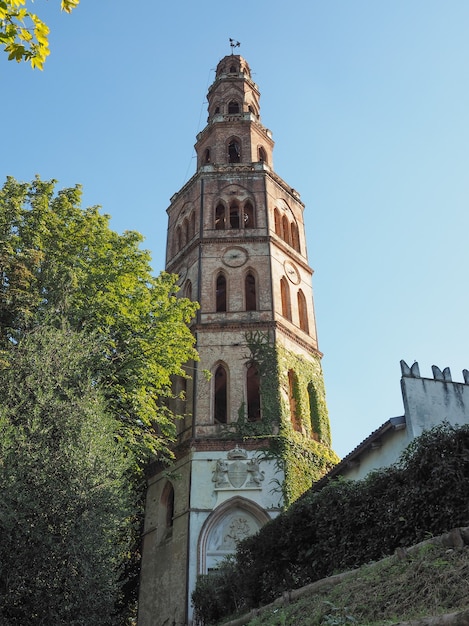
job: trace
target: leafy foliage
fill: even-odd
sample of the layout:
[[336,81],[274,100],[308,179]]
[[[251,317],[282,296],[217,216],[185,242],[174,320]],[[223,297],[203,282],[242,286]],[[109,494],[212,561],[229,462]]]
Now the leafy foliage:
[[176,277],[165,273],[156,278],[152,277],[149,252],[138,248],[143,238],[137,232],[127,231],[120,235],[109,228],[109,216],[100,214],[98,207],[80,208],[81,190],[79,186],[55,192],[55,181],[43,181],[37,178],[31,183],[21,183],[9,177],[0,192],[0,352],[21,339],[24,333],[38,325],[46,324],[61,325],[65,319],[73,330],[98,332],[104,359],[99,365],[100,370],[96,372],[112,411],[120,420],[122,437],[143,462],[150,454],[169,455],[168,443],[175,434],[175,424],[163,399],[172,397],[171,382],[174,375],[186,376],[181,365],[197,357],[194,347],[194,339],[187,325],[198,306],[184,298],[177,297]]
[[[49,29],[45,23],[35,14],[28,9],[26,0],[0,0],[0,41],[8,55],[8,60],[29,61],[33,68],[43,69],[44,63],[50,52],[48,39]],[[61,9],[69,14],[79,3],[79,0],[61,0]]]
[[[246,419],[245,411],[241,408],[235,428],[242,437],[269,436],[269,449],[266,456],[275,460],[284,479],[278,488],[282,490],[284,506],[287,507],[309,488],[340,460],[331,448],[330,423],[325,398],[324,383],[319,359],[312,357],[308,360],[274,343],[267,333],[254,332],[247,335],[246,339],[250,352],[249,361],[257,365],[259,373],[262,408],[260,421],[251,422]],[[294,396],[297,412],[297,417],[301,424],[302,432],[297,432],[293,429],[288,400],[289,389],[288,370],[294,370],[296,378]]]
[[[440,534],[455,527],[469,525],[469,425],[457,428],[444,424],[425,433],[413,442],[403,455],[400,464],[372,473],[362,481],[331,480],[321,491],[309,491],[282,514],[263,527],[257,535],[248,538],[237,546],[235,584],[239,587],[238,604],[249,608],[270,602],[286,589],[297,588],[341,570],[347,570],[391,554],[397,547],[411,545],[426,538],[429,534]],[[227,603],[226,614],[233,612],[235,607]]]
[[95,383],[92,373],[101,357],[97,340],[69,330],[38,327],[7,352],[8,364],[1,367],[0,406],[0,545],[0,622],[5,626],[42,625],[57,624],[111,626],[122,622],[116,614],[125,567],[132,541],[130,522],[134,504],[129,482],[131,460],[116,436],[119,424],[106,411],[104,398]]

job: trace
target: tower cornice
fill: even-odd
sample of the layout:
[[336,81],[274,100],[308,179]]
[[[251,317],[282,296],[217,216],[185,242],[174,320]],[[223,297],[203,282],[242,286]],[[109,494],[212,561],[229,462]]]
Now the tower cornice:
[[167,214],[171,210],[172,206],[179,199],[185,195],[189,190],[199,179],[212,176],[217,177],[221,174],[255,174],[263,173],[279,186],[298,203],[304,208],[305,206],[301,200],[300,195],[295,189],[290,186],[264,162],[254,162],[250,164],[208,164],[201,167],[180,190],[171,196],[170,200],[171,204],[167,209]]

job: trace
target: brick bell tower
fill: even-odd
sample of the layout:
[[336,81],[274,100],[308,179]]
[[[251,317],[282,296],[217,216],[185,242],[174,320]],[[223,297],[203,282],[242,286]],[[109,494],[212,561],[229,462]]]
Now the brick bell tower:
[[185,417],[179,421],[174,465],[169,469],[154,465],[149,469],[139,605],[139,626],[180,626],[193,624],[191,597],[198,575],[211,572],[223,557],[235,551],[237,541],[254,533],[326,472],[337,459],[330,447],[330,433],[316,332],[312,287],[312,270],[308,264],[303,216],[304,206],[298,194],[273,171],[273,142],[271,132],[261,124],[258,86],[253,82],[247,61],[234,53],[218,62],[215,79],[208,92],[208,122],[196,138],[197,172],[171,199],[168,214],[166,271],[179,274],[180,295],[201,303],[193,328],[201,361],[187,365],[188,378],[175,381],[176,390],[185,396],[174,409]]

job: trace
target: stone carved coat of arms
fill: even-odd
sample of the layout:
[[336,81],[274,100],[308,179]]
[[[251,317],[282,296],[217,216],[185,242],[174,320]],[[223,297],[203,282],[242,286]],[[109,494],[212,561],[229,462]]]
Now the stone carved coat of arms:
[[227,455],[227,460],[221,459],[217,460],[216,466],[213,472],[212,480],[215,484],[215,488],[232,488],[239,489],[243,487],[250,488],[262,488],[261,484],[264,479],[264,472],[260,470],[259,460],[254,457],[249,460],[247,451],[236,446],[233,450],[229,451]]

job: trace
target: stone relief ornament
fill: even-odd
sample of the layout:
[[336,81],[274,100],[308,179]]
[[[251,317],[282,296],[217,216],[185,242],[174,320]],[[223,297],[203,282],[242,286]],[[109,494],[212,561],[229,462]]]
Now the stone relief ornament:
[[260,461],[256,458],[248,459],[248,455],[247,451],[238,447],[238,445],[227,453],[227,460],[221,459],[217,460],[211,481],[215,483],[215,489],[224,488],[232,488],[239,489],[243,488],[258,489],[262,488],[262,481],[265,479],[264,472],[260,470]]

